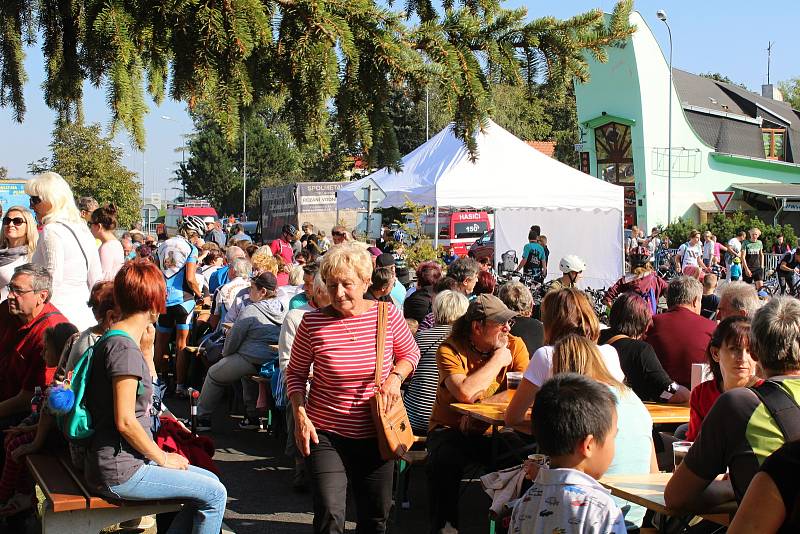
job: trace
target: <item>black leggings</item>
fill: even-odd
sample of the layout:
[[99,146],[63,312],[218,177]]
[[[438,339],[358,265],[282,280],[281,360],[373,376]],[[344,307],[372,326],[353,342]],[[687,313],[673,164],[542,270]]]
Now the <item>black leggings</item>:
[[314,516],[313,532],[317,534],[339,534],[344,532],[348,481],[353,494],[356,506],[357,534],[382,534],[386,532],[387,522],[391,508],[393,469],[393,461],[385,461],[381,458],[376,439],[350,439],[332,433],[318,431],[319,444],[311,443],[311,453],[306,460],[312,483]]

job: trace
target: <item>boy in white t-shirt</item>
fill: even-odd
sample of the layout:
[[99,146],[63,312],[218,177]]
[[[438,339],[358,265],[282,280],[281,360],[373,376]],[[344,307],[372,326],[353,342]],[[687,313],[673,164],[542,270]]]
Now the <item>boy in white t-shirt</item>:
[[531,487],[514,506],[509,530],[509,534],[550,534],[554,532],[607,533],[621,534],[626,532],[623,514],[612,498],[609,491],[597,482],[609,468],[615,452],[615,438],[617,431],[617,415],[614,395],[608,387],[584,376],[572,373],[562,373],[547,381],[537,395],[532,414],[533,430],[539,443],[540,451],[550,457],[550,469],[540,469]]

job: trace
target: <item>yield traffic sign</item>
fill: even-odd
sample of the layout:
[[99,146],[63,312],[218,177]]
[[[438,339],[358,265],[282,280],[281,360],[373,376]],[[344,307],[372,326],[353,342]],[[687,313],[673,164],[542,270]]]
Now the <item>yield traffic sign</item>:
[[735,193],[731,191],[714,191],[712,193],[715,202],[720,211],[724,212],[732,199]]

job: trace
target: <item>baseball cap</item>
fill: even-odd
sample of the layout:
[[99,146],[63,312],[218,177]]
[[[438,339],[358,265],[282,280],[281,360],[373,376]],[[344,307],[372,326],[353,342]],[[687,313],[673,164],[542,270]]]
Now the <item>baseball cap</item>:
[[471,320],[481,320],[486,319],[501,324],[505,323],[520,314],[509,309],[500,299],[493,295],[489,294],[481,294],[470,304],[466,314]]
[[275,291],[277,287],[277,280],[275,275],[268,271],[264,271],[266,272],[262,272],[256,276],[251,277],[251,282],[255,284],[259,287],[263,289]]
[[211,216],[206,216],[208,217],[204,217],[203,222],[206,224],[213,224],[216,222],[215,218]]
[[376,257],[376,267],[386,267],[395,265],[395,259],[393,255],[389,253],[383,253]]

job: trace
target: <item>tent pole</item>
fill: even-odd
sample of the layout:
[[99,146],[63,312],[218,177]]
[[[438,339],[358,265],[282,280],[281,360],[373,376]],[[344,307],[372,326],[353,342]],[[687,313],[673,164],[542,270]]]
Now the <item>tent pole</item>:
[[439,229],[439,208],[438,203],[435,207],[434,216],[434,249],[438,249]]

